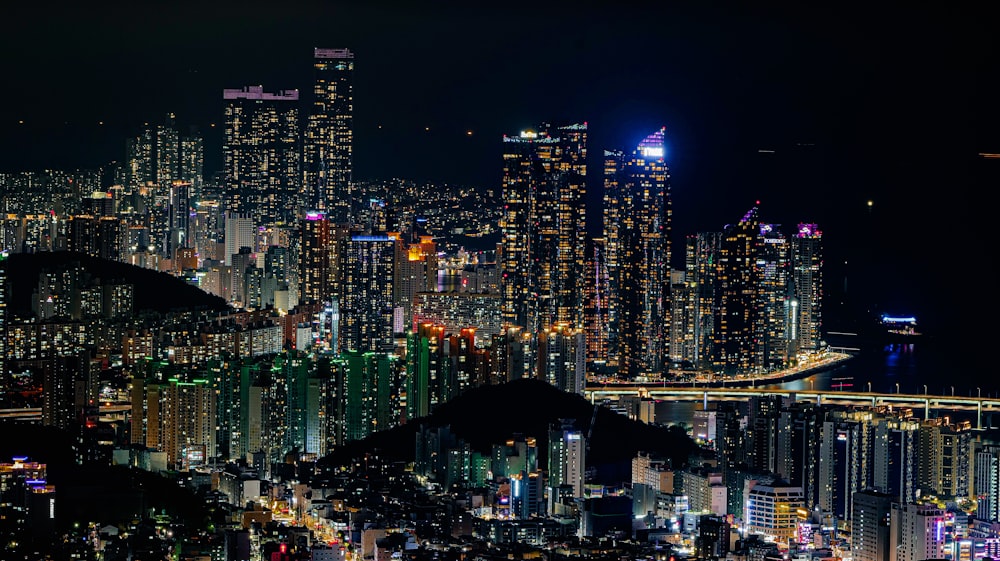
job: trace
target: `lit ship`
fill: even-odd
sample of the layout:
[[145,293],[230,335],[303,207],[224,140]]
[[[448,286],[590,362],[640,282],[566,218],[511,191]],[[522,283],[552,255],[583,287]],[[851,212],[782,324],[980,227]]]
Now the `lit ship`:
[[922,334],[917,331],[917,322],[915,316],[891,316],[887,314],[883,314],[880,319],[880,324],[885,335],[893,339],[908,339],[918,337]]

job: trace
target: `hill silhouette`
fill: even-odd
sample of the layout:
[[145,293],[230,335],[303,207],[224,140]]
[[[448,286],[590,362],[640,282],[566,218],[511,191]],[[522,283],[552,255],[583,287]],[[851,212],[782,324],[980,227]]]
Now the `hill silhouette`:
[[42,270],[61,267],[76,262],[94,278],[99,278],[102,282],[119,281],[134,285],[134,312],[158,312],[163,313],[182,310],[205,309],[221,311],[229,308],[224,300],[187,283],[181,279],[167,273],[69,251],[60,251],[29,254],[12,254],[8,257],[6,267],[10,293],[7,298],[9,312],[13,315],[22,317],[31,314],[31,294],[37,287],[38,277]]
[[450,426],[452,432],[469,444],[473,450],[488,454],[494,444],[501,444],[516,434],[537,438],[539,466],[544,466],[547,456],[549,426],[563,419],[572,421],[573,427],[590,436],[587,464],[596,468],[606,484],[618,484],[623,473],[630,471],[630,462],[640,451],[670,459],[674,466],[683,466],[698,449],[682,428],[651,425],[630,419],[599,405],[592,432],[590,423],[595,407],[582,396],[561,391],[547,383],[533,379],[521,379],[498,385],[475,388],[442,405],[432,414],[343,446],[321,460],[320,465],[340,465],[367,452],[376,451],[387,460],[413,461],[415,454],[415,436],[420,426],[433,427]]

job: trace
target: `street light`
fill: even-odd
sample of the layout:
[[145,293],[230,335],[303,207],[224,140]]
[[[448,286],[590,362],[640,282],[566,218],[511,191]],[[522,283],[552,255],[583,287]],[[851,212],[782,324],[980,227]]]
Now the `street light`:
[[977,387],[978,397],[979,398],[981,399],[981,388],[979,387]]
[[925,383],[923,386],[924,390],[924,394],[927,395],[928,391],[927,389],[927,385]]
[[871,393],[871,381],[867,382],[868,392],[869,393]]
[[951,386],[951,391],[953,398],[954,396],[954,386]]

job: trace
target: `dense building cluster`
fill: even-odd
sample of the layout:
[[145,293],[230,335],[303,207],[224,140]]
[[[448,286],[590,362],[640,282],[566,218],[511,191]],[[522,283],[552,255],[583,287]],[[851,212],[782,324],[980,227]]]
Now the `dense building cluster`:
[[[674,382],[709,374],[718,381],[751,377],[797,366],[823,352],[823,239],[816,223],[783,230],[754,206],[734,224],[684,237],[682,270],[672,268],[672,207],[664,128],[651,132],[631,150],[603,150],[601,236],[588,227],[588,123],[547,123],[497,140],[501,185],[479,188],[396,180],[363,181],[353,177],[353,52],[318,48],[314,52],[312,88],[267,91],[258,85],[223,90],[223,170],[206,177],[203,139],[195,127],[183,134],[173,114],[126,141],[124,159],[99,171],[0,173],[0,411],[9,418],[64,430],[73,435],[75,460],[81,466],[123,466],[170,475],[221,513],[216,532],[186,533],[211,559],[331,559],[393,556],[508,556],[527,546],[573,555],[723,558],[739,551],[740,559],[846,557],[849,545],[861,561],[911,561],[953,555],[956,548],[999,549],[995,528],[964,522],[952,511],[972,509],[983,524],[1000,519],[1000,451],[978,444],[969,426],[890,410],[846,409],[767,396],[700,410],[694,422],[706,454],[680,466],[641,453],[633,460],[631,481],[599,483],[588,460],[589,436],[566,423],[549,426],[540,455],[536,435],[513,435],[487,452],[474,449],[446,427],[419,424],[410,465],[397,465],[370,451],[362,459],[320,469],[316,463],[379,432],[422,421],[471,389],[533,377],[572,394],[583,395],[588,382]],[[38,535],[55,525],[58,497],[41,464],[20,457],[0,465],[3,531],[31,524]],[[151,288],[115,272],[88,269],[85,255],[167,273],[220,299],[221,307],[175,305],[168,311],[139,308],[137,295]],[[136,522],[78,527],[91,552],[136,547],[121,532],[166,542],[175,528],[136,509]],[[14,255],[71,252],[81,257],[41,268],[28,293],[12,293],[7,264]],[[630,417],[656,423],[651,404],[618,403]],[[516,403],[485,406],[482,415],[516,416]]]

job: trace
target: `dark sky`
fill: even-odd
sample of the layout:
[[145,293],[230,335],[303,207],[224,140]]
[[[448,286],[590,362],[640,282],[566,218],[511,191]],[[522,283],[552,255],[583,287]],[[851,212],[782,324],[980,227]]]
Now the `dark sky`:
[[876,306],[954,319],[964,293],[980,283],[995,287],[994,277],[968,275],[996,252],[985,242],[989,194],[1000,178],[1000,160],[984,162],[978,152],[1000,152],[998,53],[989,13],[956,8],[935,10],[907,5],[758,3],[736,8],[712,2],[603,3],[506,1],[502,2],[341,3],[249,0],[245,2],[83,2],[16,8],[0,33],[4,77],[0,97],[0,171],[94,166],[122,157],[125,137],[172,110],[181,125],[196,125],[206,132],[208,172],[221,165],[219,130],[222,88],[261,83],[266,89],[309,89],[312,47],[348,47],[356,53],[355,114],[355,176],[361,179],[397,177],[497,186],[499,181],[501,136],[546,121],[588,121],[593,194],[599,192],[601,150],[630,147],[659,126],[667,126],[676,243],[693,231],[719,230],[760,200],[762,217],[791,229],[799,221],[819,222],[828,243],[829,284],[842,284],[843,275]]

